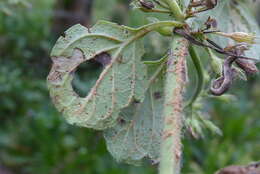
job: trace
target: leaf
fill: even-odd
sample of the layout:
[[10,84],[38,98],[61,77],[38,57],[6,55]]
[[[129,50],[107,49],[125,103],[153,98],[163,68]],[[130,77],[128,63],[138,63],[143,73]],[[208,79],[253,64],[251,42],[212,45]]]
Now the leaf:
[[[51,97],[56,107],[64,116],[69,123],[96,129],[105,129],[114,125],[121,109],[127,106],[134,100],[139,101],[143,101],[146,85],[146,68],[141,61],[144,50],[141,41],[134,41],[135,37],[139,34],[144,34],[143,30],[133,29],[104,21],[100,21],[96,25],[89,29],[77,24],[65,32],[65,37],[60,37],[52,51],[51,56],[53,61],[53,65],[47,81]],[[73,73],[80,64],[91,59],[96,59],[101,56],[101,62],[105,63],[103,71],[87,96],[83,98],[78,96],[73,90],[71,83],[73,77]]]
[[190,0],[179,0],[179,2],[178,2],[180,5],[183,11],[187,8],[190,2]]
[[[62,113],[69,123],[100,130],[115,126],[120,110],[130,105],[132,101],[142,102],[144,98],[145,92],[147,86],[146,67],[142,61],[141,63],[141,58],[144,53],[143,45],[140,38],[159,27],[164,26],[182,26],[183,23],[172,21],[162,21],[146,25],[136,29],[131,28],[104,21],[100,21],[90,29],[84,27],[80,25],[75,25],[66,32],[64,37],[59,38],[51,53],[53,64],[52,69],[47,79],[48,86],[52,100],[58,110]],[[73,73],[80,64],[92,59],[104,65],[104,69],[98,79],[87,96],[83,98],[78,96],[73,90],[71,83],[73,77]]]
[[162,130],[163,130],[163,117],[162,119],[163,103],[164,98],[163,95],[163,87],[164,75],[161,70],[164,68],[164,64],[158,65],[153,65],[149,66],[150,82],[151,82],[149,90],[146,93],[145,100],[140,103],[132,103],[132,105],[122,111],[118,120],[118,124],[114,127],[104,131],[104,135],[107,145],[108,150],[112,154],[114,158],[121,162],[124,162],[137,165],[140,164],[141,160],[146,157],[156,162],[158,161]]

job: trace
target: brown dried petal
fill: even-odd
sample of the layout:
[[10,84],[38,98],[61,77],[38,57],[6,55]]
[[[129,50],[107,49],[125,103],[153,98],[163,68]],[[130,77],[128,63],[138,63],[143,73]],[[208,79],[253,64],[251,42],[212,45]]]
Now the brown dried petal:
[[209,17],[205,23],[205,24],[207,27],[208,28],[213,28],[211,27],[216,28],[217,28],[217,23],[216,19]]
[[211,9],[215,7],[217,5],[218,1],[219,0],[206,0],[206,3],[205,4],[207,8]]

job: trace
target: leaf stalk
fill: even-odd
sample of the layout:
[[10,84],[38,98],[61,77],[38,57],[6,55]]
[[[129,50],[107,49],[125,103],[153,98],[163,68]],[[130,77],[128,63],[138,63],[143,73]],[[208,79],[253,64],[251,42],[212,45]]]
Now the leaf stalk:
[[197,99],[200,95],[203,90],[204,85],[205,83],[205,79],[204,75],[203,68],[201,61],[198,55],[195,50],[194,46],[189,46],[189,52],[193,63],[197,73],[198,79],[196,87],[196,90],[194,94],[191,99],[185,107],[192,107],[193,104]]

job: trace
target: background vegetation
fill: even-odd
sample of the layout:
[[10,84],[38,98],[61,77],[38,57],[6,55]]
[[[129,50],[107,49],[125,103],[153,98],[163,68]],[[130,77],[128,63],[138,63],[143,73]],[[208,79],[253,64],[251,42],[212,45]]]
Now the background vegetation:
[[[145,17],[141,12],[132,12],[126,13],[129,9],[127,0],[75,0],[33,0],[23,1],[5,0],[0,2],[0,118],[1,122],[0,131],[0,174],[79,174],[123,174],[156,173],[156,166],[150,166],[149,162],[140,168],[116,163],[107,150],[101,133],[87,129],[68,125],[54,108],[50,100],[46,86],[46,79],[51,63],[49,53],[57,38],[65,29],[74,24],[79,22],[88,27],[99,19],[105,19],[132,26],[137,26],[146,22]],[[232,100],[218,99],[208,100],[207,109],[214,122],[223,130],[223,136],[215,136],[206,133],[204,139],[195,139],[184,133],[184,142],[183,173],[211,174],[218,169],[230,164],[246,164],[252,161],[260,160],[260,108],[260,77],[250,77],[248,83],[236,82],[235,87],[231,92],[237,98]],[[82,93],[90,84],[84,84],[84,76],[98,72],[98,67],[85,64],[79,70],[78,77],[74,82],[75,88]],[[153,40],[146,38],[148,44],[146,57],[159,55],[166,50],[164,39],[161,43],[159,35],[153,34]]]

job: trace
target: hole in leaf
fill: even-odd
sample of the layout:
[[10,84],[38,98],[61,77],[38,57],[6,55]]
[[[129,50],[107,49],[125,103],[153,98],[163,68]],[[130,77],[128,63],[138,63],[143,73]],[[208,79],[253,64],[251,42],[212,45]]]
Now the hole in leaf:
[[74,78],[72,82],[72,86],[75,92],[81,97],[86,97],[90,91],[93,86],[94,86],[100,75],[106,65],[110,64],[111,60],[111,58],[109,54],[107,53],[101,53],[94,58],[90,60],[83,63],[77,67],[77,71],[75,73]]

